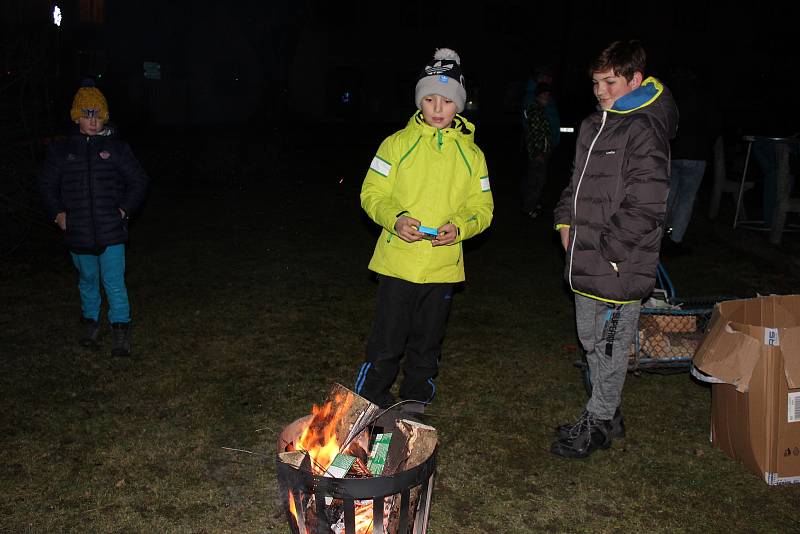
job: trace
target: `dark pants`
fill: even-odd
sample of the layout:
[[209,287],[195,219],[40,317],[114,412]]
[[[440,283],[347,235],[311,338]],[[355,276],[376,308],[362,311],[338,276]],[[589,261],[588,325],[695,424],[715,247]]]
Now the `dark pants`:
[[536,210],[540,201],[542,191],[547,180],[548,156],[545,156],[541,161],[536,159],[528,159],[526,171],[522,186],[522,199],[523,204],[522,208],[524,212],[529,213]]
[[379,276],[376,316],[366,350],[366,359],[360,369],[355,386],[355,392],[384,408],[394,404],[395,400],[390,391],[399,371],[401,359],[405,356],[403,367],[404,378],[400,388],[401,400],[411,399],[429,403],[435,395],[435,383],[447,321],[451,305],[453,284],[447,283],[418,284],[386,276]]

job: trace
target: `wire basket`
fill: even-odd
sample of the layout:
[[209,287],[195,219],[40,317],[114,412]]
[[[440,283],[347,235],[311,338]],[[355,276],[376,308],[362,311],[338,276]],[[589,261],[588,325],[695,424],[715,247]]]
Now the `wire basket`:
[[696,351],[699,347],[705,335],[716,303],[735,298],[728,296],[681,298],[676,296],[674,287],[664,267],[659,263],[657,274],[657,286],[652,295],[642,306],[639,319],[638,335],[634,339],[631,350],[632,368],[660,367],[689,367]]

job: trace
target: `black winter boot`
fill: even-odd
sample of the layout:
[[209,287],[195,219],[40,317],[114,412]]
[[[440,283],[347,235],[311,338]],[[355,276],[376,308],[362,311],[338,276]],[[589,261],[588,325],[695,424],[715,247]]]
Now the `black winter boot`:
[[99,332],[100,328],[99,322],[82,316],[80,321],[81,325],[81,336],[79,340],[80,345],[87,348],[96,348],[98,345]]
[[566,438],[556,440],[551,447],[551,452],[562,457],[578,459],[585,458],[598,449],[608,449],[613,441],[610,435],[611,421],[598,419],[591,413],[585,412],[572,428]]
[[131,356],[130,323],[111,323],[113,338],[111,355],[115,357],[126,357]]
[[[624,438],[626,433],[625,424],[624,419],[619,408],[617,408],[613,417],[610,423],[610,437],[614,439]],[[581,418],[585,417],[586,412],[585,409],[581,416],[577,421],[560,425],[556,427],[556,434],[561,439],[567,438],[572,428],[580,422]]]

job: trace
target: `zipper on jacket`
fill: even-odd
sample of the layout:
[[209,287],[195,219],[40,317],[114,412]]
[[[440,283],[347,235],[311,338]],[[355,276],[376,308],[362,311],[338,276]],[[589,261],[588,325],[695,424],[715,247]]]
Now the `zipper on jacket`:
[[[601,124],[598,131],[589,147],[587,154],[585,163],[575,190],[573,197],[573,219],[577,219],[577,201],[580,188],[595,144],[603,130],[606,121],[607,111],[604,109],[602,116]],[[571,290],[574,290],[572,279],[572,270],[574,262],[574,249],[577,238],[577,225],[571,225],[574,228],[573,233],[572,245],[570,249],[570,261],[568,278]]]
[[92,230],[93,244],[96,248],[97,245],[97,237],[95,219],[95,207],[94,202],[92,173],[91,156],[91,136],[86,136],[86,150],[87,172],[87,178],[90,208],[90,219]]
[[443,138],[441,129],[437,129],[437,136],[438,146],[440,151],[443,143]]

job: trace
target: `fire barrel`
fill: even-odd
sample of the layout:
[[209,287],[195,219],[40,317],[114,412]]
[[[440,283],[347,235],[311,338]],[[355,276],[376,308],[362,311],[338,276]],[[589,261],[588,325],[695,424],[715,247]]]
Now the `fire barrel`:
[[379,476],[360,478],[337,478],[316,475],[305,465],[296,466],[282,460],[278,455],[286,451],[286,444],[293,443],[309,420],[308,416],[299,419],[286,427],[278,438],[277,444],[276,467],[279,490],[290,529],[293,534],[422,534],[426,533],[433,486],[433,479],[436,467],[436,449],[428,458],[412,468],[386,476]]

